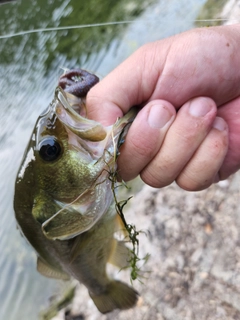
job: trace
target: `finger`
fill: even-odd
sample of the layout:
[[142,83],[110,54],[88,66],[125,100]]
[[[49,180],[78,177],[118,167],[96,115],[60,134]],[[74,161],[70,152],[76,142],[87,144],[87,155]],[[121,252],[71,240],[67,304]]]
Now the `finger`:
[[218,116],[222,117],[226,121],[228,125],[229,131],[229,144],[228,151],[223,163],[219,172],[219,176],[220,180],[226,179],[232,174],[240,169],[240,97],[237,98],[222,106],[218,110]]
[[[128,111],[130,107],[141,104],[149,100],[157,82],[160,72],[163,68],[166,57],[171,41],[166,41],[166,43],[158,54],[164,59],[158,59],[152,64],[153,59],[157,49],[156,44],[145,45],[139,49],[109,74],[88,92],[87,98],[88,117],[107,125],[114,123],[117,117],[120,117]],[[155,99],[161,99],[160,95],[159,97]]]
[[168,131],[160,151],[141,173],[141,177],[144,182],[154,187],[163,187],[173,182],[177,177],[191,158],[207,135],[211,128],[216,115],[217,108],[213,100],[205,97],[200,97],[191,100],[181,107],[174,122]]
[[155,100],[146,105],[138,114],[127,134],[126,140],[120,150],[120,154],[118,162],[118,165],[120,176],[126,181],[130,180],[136,177],[151,160],[152,160],[159,150],[165,137],[167,131],[174,120],[176,113],[175,108],[168,102],[161,100]]
[[220,169],[226,155],[228,148],[228,128],[226,123],[221,117],[217,117],[213,123],[213,127],[205,139],[202,143],[186,166],[177,178],[176,181],[179,186],[184,189],[190,191],[197,191],[202,190],[208,187],[213,183],[219,181],[218,172]]

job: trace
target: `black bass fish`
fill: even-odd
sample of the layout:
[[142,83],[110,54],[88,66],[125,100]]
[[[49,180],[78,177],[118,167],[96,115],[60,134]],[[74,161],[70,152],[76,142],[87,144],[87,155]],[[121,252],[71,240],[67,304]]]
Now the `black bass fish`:
[[88,91],[99,79],[94,75],[80,69],[68,71],[61,77],[52,102],[46,111],[38,118],[16,179],[14,205],[16,219],[23,234],[37,252],[37,270],[45,276],[60,279],[68,279],[71,275],[86,286],[92,299],[100,312],[106,313],[116,309],[127,309],[133,307],[138,299],[138,294],[133,288],[122,282],[109,278],[106,272],[106,266],[108,262],[116,265],[120,268],[128,266],[130,257],[129,252],[123,241],[117,241],[113,234],[121,228],[118,215],[115,209],[109,172],[115,169],[116,147],[124,134],[124,128],[133,121],[136,113],[133,109],[112,126],[104,127],[99,123],[86,118],[85,97]]

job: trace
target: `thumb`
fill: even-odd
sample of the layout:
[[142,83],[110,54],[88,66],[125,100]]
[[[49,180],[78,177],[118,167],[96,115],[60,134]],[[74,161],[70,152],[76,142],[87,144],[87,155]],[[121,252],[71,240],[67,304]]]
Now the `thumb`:
[[87,117],[94,120],[99,122],[105,126],[108,126],[114,124],[118,118],[123,116],[123,113],[121,109],[117,104],[113,102],[108,99],[107,95],[104,94],[105,87],[104,86],[103,87],[101,82],[96,85],[88,92],[86,100],[87,110]]
[[86,100],[88,113],[89,118],[100,122],[104,125],[109,125],[114,123],[118,117],[120,117],[128,111],[132,106],[141,105],[149,101],[153,92],[159,77],[159,72],[157,71],[163,69],[166,53],[171,41],[165,40],[166,44],[161,50],[160,58],[156,59],[154,66],[145,68],[145,64],[144,61],[152,61],[156,55],[155,53],[157,49],[155,44],[146,45],[140,48],[111,72],[88,92]]
[[169,102],[162,100],[153,100],[146,105],[138,114],[130,127],[124,143],[120,149],[120,155],[118,161],[118,166],[120,175],[123,180],[128,181],[136,177],[152,160],[159,151],[169,128],[175,119],[176,111],[174,107]]

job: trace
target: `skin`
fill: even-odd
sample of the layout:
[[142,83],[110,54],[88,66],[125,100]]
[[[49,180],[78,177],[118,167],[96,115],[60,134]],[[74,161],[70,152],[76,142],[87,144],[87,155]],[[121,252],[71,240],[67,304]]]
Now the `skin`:
[[131,127],[121,151],[118,163],[122,178],[126,181],[135,178],[139,173],[144,182],[154,187],[163,187],[169,185],[175,180],[179,186],[186,190],[195,191],[207,188],[213,183],[228,177],[240,168],[240,79],[239,60],[240,24],[235,25],[196,29],[162,40],[144,45],[88,92],[87,99],[88,116],[106,125],[112,124],[116,119],[124,114],[134,105],[140,105],[142,108]]

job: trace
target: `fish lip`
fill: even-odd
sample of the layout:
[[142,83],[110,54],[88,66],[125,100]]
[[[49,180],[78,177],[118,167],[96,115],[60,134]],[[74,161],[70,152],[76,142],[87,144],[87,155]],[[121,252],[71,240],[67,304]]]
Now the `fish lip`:
[[54,110],[58,115],[59,104],[68,112],[70,113],[70,115],[78,120],[82,121],[82,120],[90,122],[91,121],[92,122],[93,121],[82,117],[80,114],[75,111],[71,105],[70,99],[72,98],[75,102],[76,104],[80,103],[80,101],[81,99],[73,95],[66,92],[59,86],[55,89],[54,99],[53,102],[54,106]]
[[87,94],[90,89],[99,82],[99,78],[94,74],[82,69],[78,68],[73,68],[75,69],[65,70],[64,74],[60,77],[58,84],[65,92],[68,92],[80,98],[84,98]]
[[72,94],[66,93],[60,86],[55,89],[55,97],[53,103],[53,107],[56,114],[59,120],[69,129],[75,134],[84,140],[93,141],[101,141],[105,139],[107,135],[108,130],[98,122],[95,121],[82,116],[73,109],[71,103],[80,103],[82,100]]

